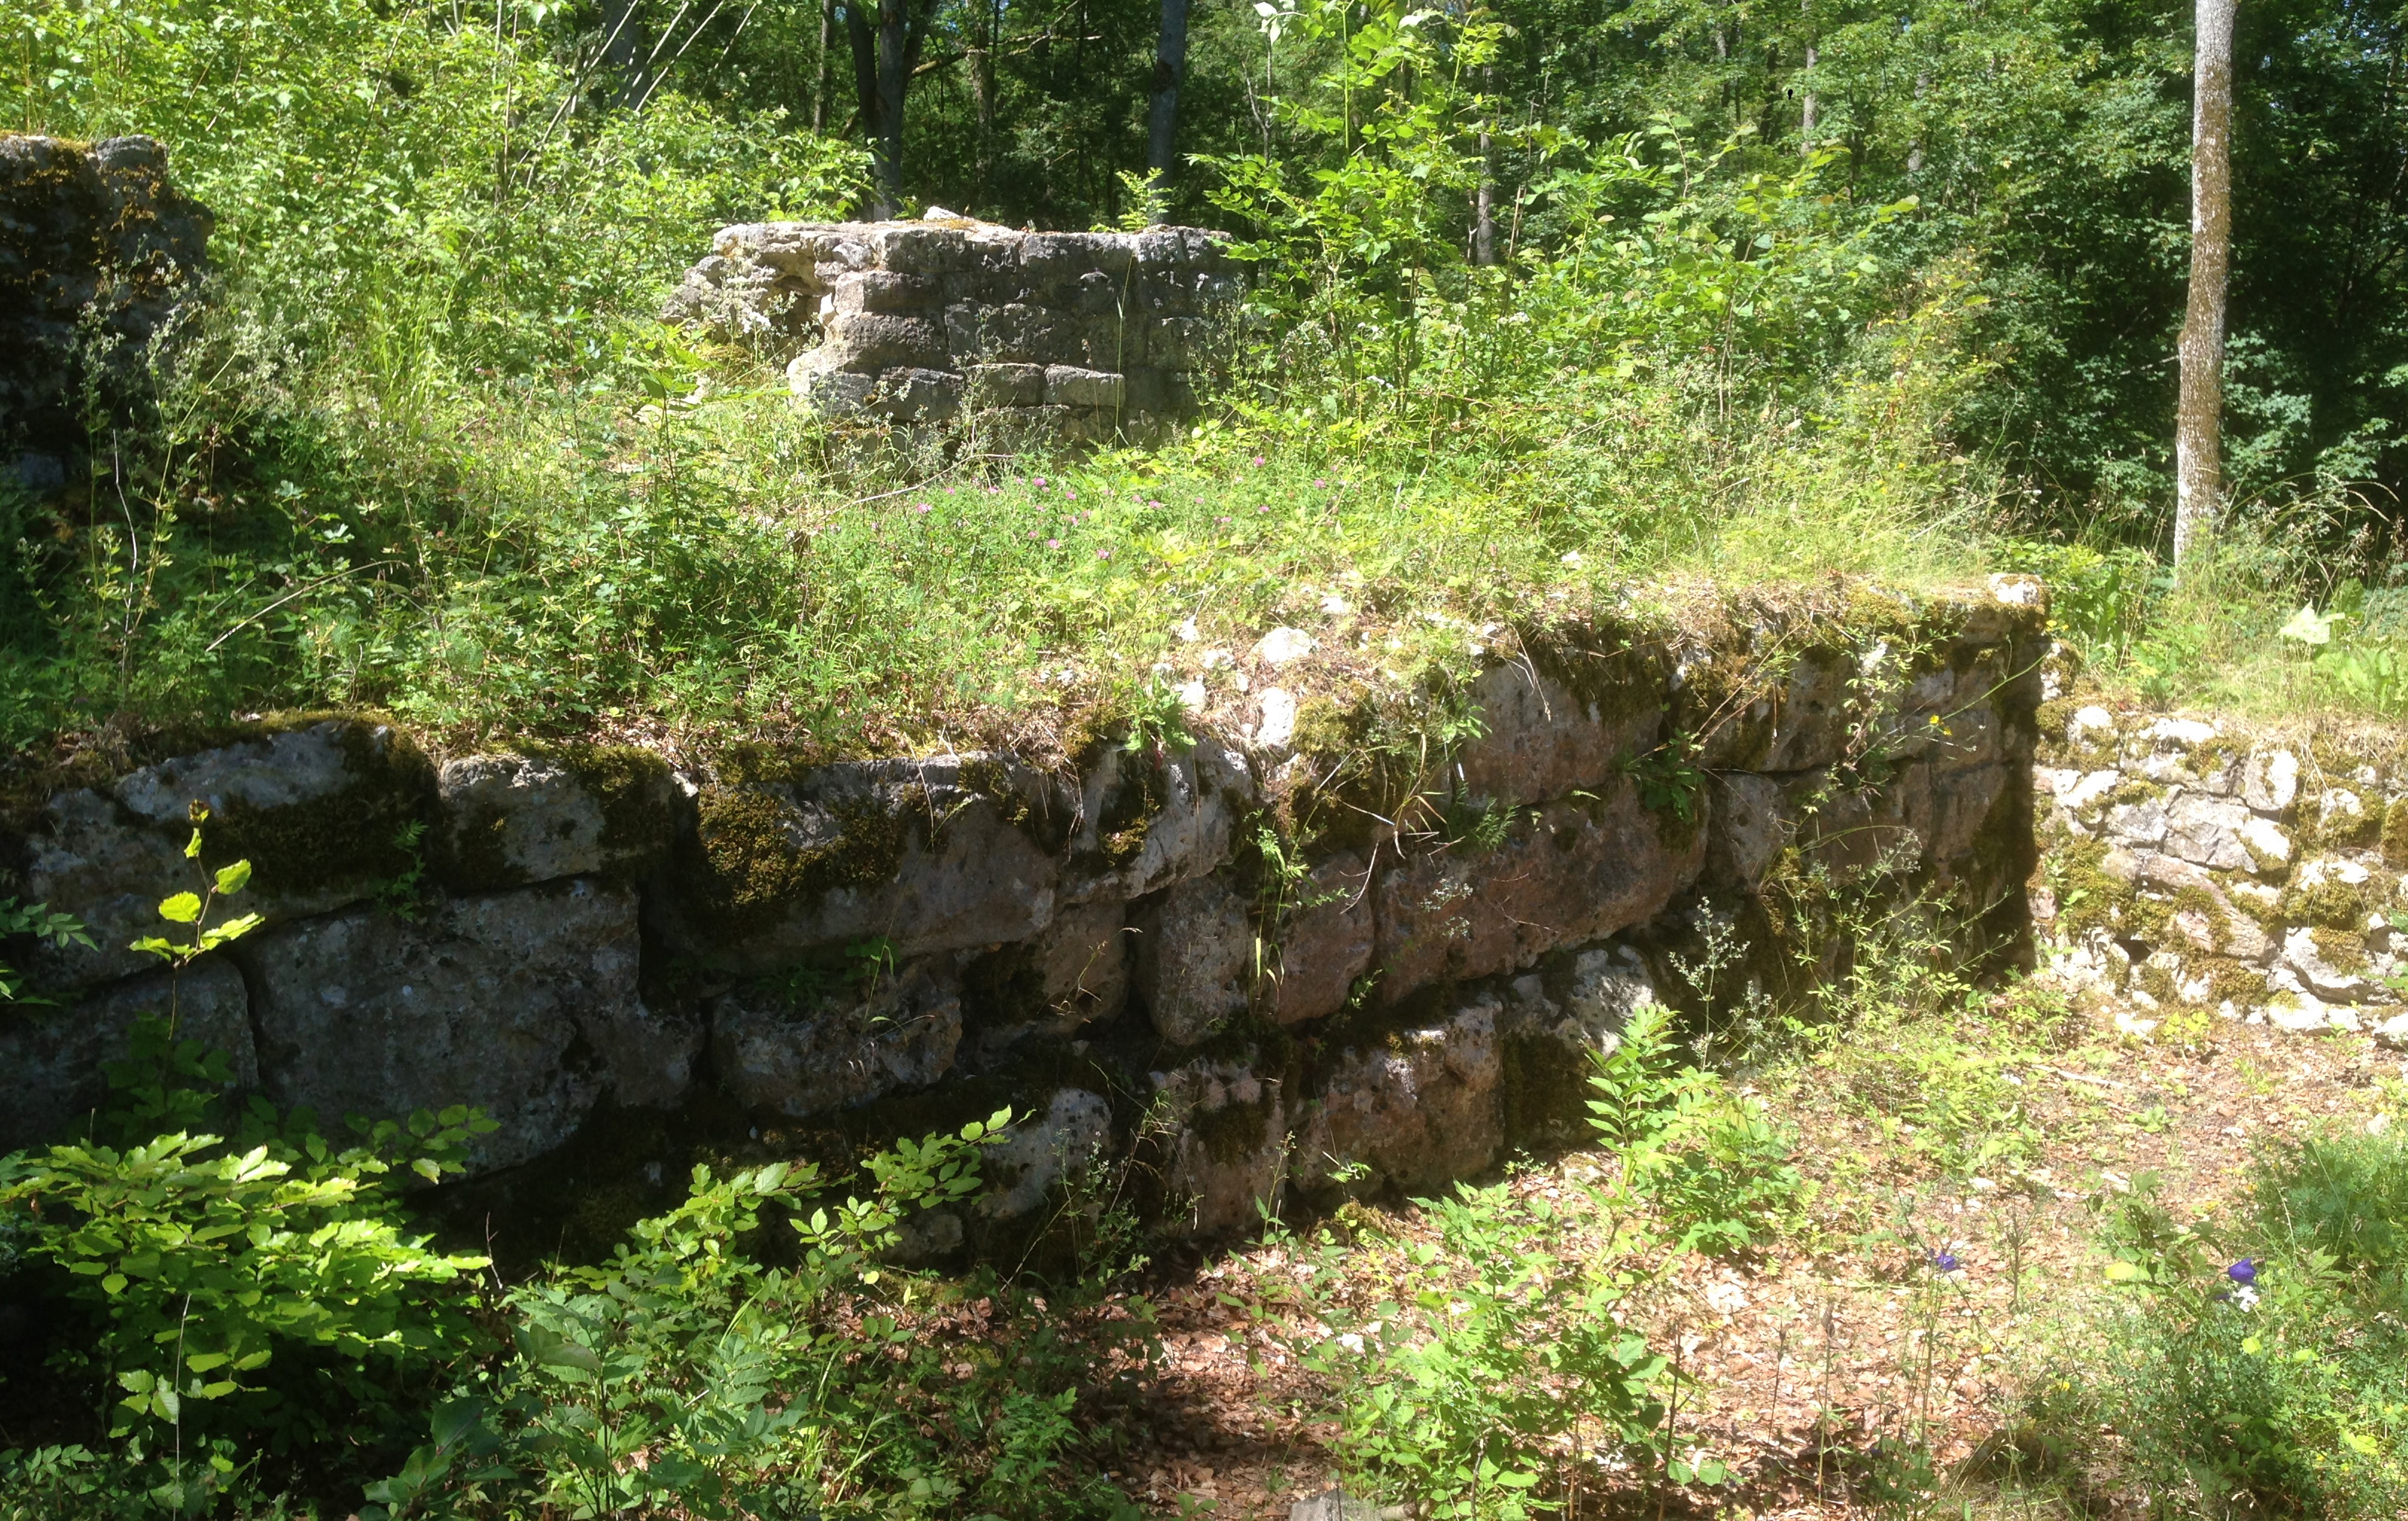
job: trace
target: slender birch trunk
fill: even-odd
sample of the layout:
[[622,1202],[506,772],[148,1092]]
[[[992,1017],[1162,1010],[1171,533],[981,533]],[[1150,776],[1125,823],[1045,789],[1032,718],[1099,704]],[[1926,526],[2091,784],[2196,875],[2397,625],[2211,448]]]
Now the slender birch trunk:
[[2230,141],[2232,108],[2232,55],[2236,0],[2197,0],[2191,261],[2186,318],[2180,340],[2180,391],[2176,425],[2177,501],[2172,550],[2176,567],[2213,530],[2221,508],[2220,423],[2230,243]]

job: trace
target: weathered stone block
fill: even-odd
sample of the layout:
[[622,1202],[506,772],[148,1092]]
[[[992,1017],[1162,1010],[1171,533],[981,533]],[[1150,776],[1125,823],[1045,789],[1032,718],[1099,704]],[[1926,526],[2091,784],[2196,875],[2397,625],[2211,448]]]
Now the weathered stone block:
[[1320,860],[1292,891],[1294,901],[1283,917],[1279,948],[1279,975],[1270,996],[1270,1015],[1282,1024],[1295,1024],[1334,1015],[1347,1005],[1355,980],[1369,969],[1378,944],[1370,863],[1360,854],[1349,851]]
[[233,947],[251,975],[263,1087],[280,1107],[310,1107],[330,1126],[355,1113],[382,1119],[460,1103],[481,1107],[502,1126],[475,1148],[478,1166],[488,1169],[529,1159],[565,1141],[607,1093],[632,1102],[672,1102],[682,1094],[701,1040],[698,1027],[652,1014],[638,997],[638,910],[632,891],[580,879],[505,894],[452,900],[414,924],[377,910],[356,911],[246,938]]
[[975,365],[967,371],[968,405],[981,409],[1039,406],[1044,401],[1045,369],[1042,366],[1017,364]]
[[176,1036],[226,1054],[236,1087],[254,1087],[260,1081],[243,981],[232,964],[214,954],[194,965],[171,991],[171,977],[162,972],[116,985],[70,1008],[10,1005],[0,1012],[0,1073],[7,1073],[7,1097],[0,1103],[0,1154],[82,1136],[92,1116],[108,1104],[107,1064],[128,1057],[134,1027],[143,1016],[173,1017]]
[[222,910],[227,915],[255,911],[273,922],[326,911],[365,897],[414,866],[401,829],[426,817],[434,787],[433,768],[410,739],[389,725],[349,720],[332,720],[280,730],[139,769],[106,789],[80,789],[52,796],[26,845],[22,897],[78,917],[90,932],[94,947],[41,948],[24,963],[37,987],[66,991],[144,971],[155,964],[125,948],[132,940],[158,929],[158,901],[199,885],[194,867],[181,854],[193,831],[188,811],[196,800],[209,809],[204,861],[212,867],[248,858],[254,868],[251,887]]
[[1134,991],[1162,1038],[1174,1045],[1194,1045],[1247,1009],[1253,979],[1254,938],[1243,899],[1216,875],[1179,882],[1153,902],[1140,906],[1133,919],[1138,937]]
[[1346,1049],[1334,1062],[1298,1129],[1296,1154],[1300,1183],[1328,1184],[1331,1166],[1360,1162],[1369,1175],[1346,1186],[1350,1192],[1374,1192],[1386,1185],[1411,1192],[1431,1189],[1481,1169],[1494,1160],[1504,1144],[1499,1091],[1501,1069],[1495,1026],[1500,1005],[1490,997],[1458,1009],[1442,1021],[1401,1030],[1382,1044]]
[[945,332],[939,323],[924,318],[876,312],[857,311],[834,313],[826,320],[824,342],[813,356],[815,368],[871,373],[900,367],[944,368],[950,362]]
[[438,772],[435,857],[443,881],[456,891],[483,892],[574,876],[639,877],[663,862],[678,830],[684,800],[666,764],[648,751],[592,751],[561,756],[479,755],[447,762]]
[[1243,757],[1209,737],[1183,754],[1130,752],[1119,745],[1106,747],[1082,776],[1079,826],[1070,840],[1069,867],[1060,893],[1067,902],[1105,897],[1125,899],[1143,896],[1178,880],[1209,871],[1228,854],[1233,816],[1254,800],[1253,778]]
[[1259,1205],[1274,1203],[1286,1155],[1288,1117],[1282,1078],[1259,1075],[1250,1061],[1200,1061],[1152,1076],[1156,1092],[1169,1103],[1172,1132],[1166,1179],[1170,1215],[1196,1235],[1211,1236],[1243,1229],[1260,1222]]
[[733,970],[770,971],[851,942],[882,938],[902,956],[1025,940],[1053,919],[1061,867],[1056,852],[1068,828],[1073,805],[1034,771],[994,756],[973,754],[914,760],[846,762],[705,787],[696,800],[696,828],[664,890],[647,903],[667,939],[710,964]]
[[867,993],[852,999],[809,999],[799,1006],[778,992],[759,988],[734,992],[711,1000],[708,1014],[714,1068],[730,1095],[747,1106],[797,1117],[815,1115],[874,1099],[896,1089],[926,1086],[952,1069],[964,1027],[959,992],[942,968],[921,964],[882,976]]
[[1464,747],[1458,757],[1462,784],[1469,794],[1511,805],[1548,801],[1603,785],[1613,774],[1615,762],[1653,751],[1660,741],[1668,696],[1661,671],[1651,661],[1628,656],[1594,657],[1596,696],[1584,697],[1534,665],[1512,661],[1488,667],[1473,682],[1469,695],[1485,732]]
[[1045,379],[1045,399],[1047,403],[1068,406],[1115,409],[1122,405],[1125,397],[1125,381],[1121,374],[1083,369],[1069,366],[1054,365],[1047,367]]
[[1446,850],[1407,860],[1384,872],[1378,886],[1380,997],[1391,1002],[1440,979],[1485,976],[1525,966],[1555,945],[1597,939],[1651,917],[1698,877],[1704,859],[1703,818],[1687,822],[1642,808],[1633,783],[1617,776],[1590,800],[1555,803],[1517,820],[1495,851]]
[[845,273],[835,280],[831,292],[834,312],[847,314],[868,312],[918,314],[938,299],[938,283],[924,276],[896,273],[889,270],[864,270]]

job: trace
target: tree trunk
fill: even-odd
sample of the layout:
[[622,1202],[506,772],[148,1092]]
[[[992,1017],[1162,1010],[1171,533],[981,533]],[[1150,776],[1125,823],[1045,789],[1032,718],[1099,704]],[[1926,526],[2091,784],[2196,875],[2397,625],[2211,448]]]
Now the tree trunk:
[[1152,78],[1152,94],[1149,122],[1149,165],[1158,186],[1167,186],[1175,169],[1176,120],[1179,93],[1185,71],[1190,0],[1161,0],[1159,40]]
[[876,45],[878,113],[874,120],[873,163],[880,218],[898,216],[902,202],[902,163],[905,93],[910,69],[909,15],[906,0],[880,0]]
[[[1814,136],[1818,123],[1818,98],[1810,85],[1801,96],[1801,156],[1811,156],[1814,146]],[[1811,74],[1818,63],[1818,48],[1810,41],[1803,50],[1803,72]]]
[[997,112],[995,57],[999,41],[1001,0],[982,0],[979,44],[971,59],[970,79],[978,136],[976,181],[982,202],[993,178],[995,125]]
[[873,174],[866,214],[874,221],[889,214],[884,198],[886,181],[881,158],[879,71],[877,65],[877,29],[862,0],[843,0],[843,13],[856,99],[856,121],[873,153]]
[[617,102],[622,105],[632,103],[643,93],[639,60],[643,55],[642,29],[636,14],[640,0],[605,0],[601,12],[604,40],[603,64],[618,78]]
[[1495,185],[1493,176],[1492,141],[1487,111],[1493,108],[1493,65],[1484,65],[1484,93],[1492,97],[1484,103],[1484,112],[1477,143],[1479,172],[1475,199],[1472,233],[1472,252],[1474,265],[1491,267],[1497,263],[1494,219]]
[[2177,500],[2173,539],[2175,567],[2212,532],[2221,507],[2220,423],[2227,288],[2230,251],[2230,140],[2232,104],[2232,49],[2236,0],[2197,0],[2191,260],[2186,314],[2180,340],[2180,385],[2176,434]]
[[826,131],[828,95],[832,81],[830,49],[835,0],[822,0],[820,20],[819,43],[811,123],[814,135],[823,134]]

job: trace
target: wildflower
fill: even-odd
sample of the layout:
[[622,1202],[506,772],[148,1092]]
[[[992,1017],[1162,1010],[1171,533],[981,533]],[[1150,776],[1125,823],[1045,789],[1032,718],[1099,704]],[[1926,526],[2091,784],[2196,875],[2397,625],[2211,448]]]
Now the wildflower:
[[1109,561],[1111,557],[1111,551],[1108,548],[1100,548],[1096,552],[1097,559]]
[[1957,1271],[1961,1266],[1959,1259],[1951,1252],[1943,1249],[1931,1254],[1930,1261],[1932,1266],[1942,1274]]
[[1254,466],[1259,467],[1263,466],[1266,463],[1265,456],[1257,455],[1254,457],[1252,462]]
[[1062,541],[1058,538],[1047,538],[1046,547],[1053,550],[1057,550],[1062,547]]
[[2232,1302],[2243,1312],[2254,1310],[2259,1299],[2258,1291],[2250,1285],[2244,1284],[2236,1289],[2231,1296]]
[[1257,508],[1258,515],[1263,514],[1267,514],[1270,509],[1269,505],[1262,505]]
[[1045,487],[1047,483],[1046,478],[1040,477],[1035,477],[1032,483],[1038,488],[1041,489]]
[[920,514],[924,515],[932,511],[931,504],[924,502],[916,505],[915,510]]
[[1326,478],[1316,478],[1313,483],[1316,489],[1326,489],[1328,483]]
[[1159,500],[1148,498],[1145,504],[1149,509],[1158,509],[1163,505]]
[[1230,523],[1234,520],[1227,516],[1220,516],[1215,518],[1214,522],[1219,524],[1226,524]]
[[2226,1275],[2235,1284],[2246,1286],[2254,1284],[2258,1270],[2253,1259],[2243,1258],[2234,1263],[2227,1269]]
[[1065,494],[1068,498],[1075,500],[1078,495],[1075,488],[1066,488]]

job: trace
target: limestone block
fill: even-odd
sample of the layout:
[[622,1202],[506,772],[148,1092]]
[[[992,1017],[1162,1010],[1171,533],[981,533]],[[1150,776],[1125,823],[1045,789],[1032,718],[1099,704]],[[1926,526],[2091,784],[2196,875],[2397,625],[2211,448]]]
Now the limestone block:
[[1443,978],[1469,979],[1524,967],[1555,945],[1595,940],[1651,917],[1698,876],[1705,860],[1703,819],[1686,824],[1641,807],[1634,784],[1618,776],[1589,799],[1554,803],[1515,820],[1503,843],[1488,853],[1451,848],[1410,858],[1383,873],[1378,887],[1378,997],[1392,1002]]
[[124,948],[160,926],[155,906],[164,897],[197,887],[194,868],[181,854],[192,833],[188,807],[197,799],[211,810],[204,860],[212,867],[248,858],[253,866],[252,883],[224,912],[254,911],[278,922],[356,902],[413,866],[413,857],[396,838],[404,825],[424,819],[433,790],[433,768],[408,738],[388,725],[331,719],[173,759],[133,772],[107,789],[79,789],[51,796],[25,845],[19,897],[76,916],[89,930],[94,948],[44,946],[22,962],[37,988],[64,992],[150,969],[155,963]]
[[[90,1117],[108,1101],[106,1065],[128,1056],[135,1025],[146,1014],[166,1019],[170,1012],[170,978],[161,972],[115,985],[72,1007],[9,1005],[0,1010],[0,1071],[7,1075],[7,1098],[0,1105],[0,1154],[82,1136]],[[243,981],[232,964],[214,954],[190,968],[172,995],[176,1034],[227,1055],[236,1087],[255,1087],[259,1077]]]
[[1605,783],[1617,760],[1654,750],[1660,740],[1668,696],[1662,673],[1641,658],[1597,660],[1597,696],[1584,698],[1533,665],[1513,661],[1491,666],[1475,680],[1469,694],[1485,731],[1463,748],[1458,757],[1462,785],[1469,795],[1511,805],[1543,802]]
[[1193,1045],[1247,1009],[1254,974],[1254,938],[1244,900],[1216,874],[1179,882],[1154,901],[1140,907],[1133,918],[1139,935],[1133,989],[1161,1037],[1174,1045]]
[[1118,745],[1107,746],[1082,777],[1078,827],[1071,837],[1069,867],[1060,891],[1063,901],[1077,902],[1108,896],[1123,899],[1143,896],[1179,880],[1209,871],[1227,857],[1234,815],[1254,802],[1254,780],[1243,757],[1208,735],[1182,755],[1157,751],[1136,754]]
[[2104,823],[2104,832],[2109,839],[2124,845],[2155,847],[2165,841],[2170,825],[2168,798],[2160,796],[2110,805]]
[[361,910],[247,938],[232,947],[251,976],[263,1088],[281,1107],[308,1106],[330,1126],[353,1113],[383,1118],[460,1103],[480,1106],[501,1126],[475,1150],[480,1169],[524,1161],[566,1141],[602,1097],[614,1091],[631,1102],[671,1102],[682,1093],[701,1040],[699,1029],[647,1012],[637,995],[638,937],[634,893],[583,878],[505,894],[454,899],[413,924],[377,910]]
[[1699,738],[1699,765],[1709,770],[1738,768],[1774,772],[1799,771],[1828,766],[1840,760],[1858,714],[1855,698],[1857,661],[1848,651],[1813,647],[1798,653],[1785,669],[1760,691],[1734,696],[1711,683],[1694,681],[1680,682],[1674,696],[1676,726]]
[[2408,1050],[2408,1011],[2391,1015],[2375,1026],[2372,1033],[2378,1041],[2395,1050]]
[[1014,303],[987,309],[979,316],[973,348],[961,352],[964,358],[975,357],[989,362],[1082,366],[1087,356],[1085,323],[1077,316],[1043,307]]
[[889,369],[880,376],[878,386],[869,398],[867,409],[901,423],[925,423],[947,421],[959,411],[965,387],[962,376],[950,371],[919,367]]
[[1116,900],[1065,908],[1035,943],[1041,995],[1066,1032],[1079,1024],[1109,1020],[1119,1013],[1127,999],[1134,937],[1125,925],[1125,905]]
[[675,835],[683,799],[666,764],[649,752],[625,751],[564,758],[504,754],[478,755],[447,762],[438,772],[434,858],[445,883],[456,891],[481,892],[585,874],[638,878],[663,861]]
[[968,255],[968,240],[962,228],[905,222],[879,224],[867,238],[878,263],[886,270],[910,275],[939,275],[960,267]]
[[1299,1179],[1326,1184],[1332,1164],[1362,1163],[1369,1176],[1346,1186],[1352,1191],[1372,1191],[1388,1184],[1408,1191],[1427,1190],[1477,1171],[1494,1160],[1504,1143],[1499,1089],[1502,1070],[1495,1027],[1501,1005],[1490,997],[1461,1007],[1440,1021],[1401,1029],[1379,1044],[1345,1049],[1333,1063],[1300,1127],[1296,1153]]
[[995,364],[971,366],[968,373],[968,403],[974,408],[1037,406],[1044,401],[1045,367],[1033,365]]
[[926,1086],[952,1070],[963,1030],[960,994],[941,967],[920,963],[882,976],[867,991],[849,997],[794,1000],[768,989],[744,989],[711,999],[707,1011],[714,1069],[727,1092],[743,1105],[801,1118],[872,1100],[896,1089]]
[[2365,973],[2365,967],[2339,967],[2316,942],[2312,928],[2293,927],[2284,932],[2280,965],[2297,975],[2305,987],[2328,1000],[2356,1002],[2373,995],[2379,988]]
[[847,314],[867,312],[917,314],[938,299],[938,283],[924,277],[884,270],[867,270],[846,273],[834,281],[831,292],[834,312]]
[[2280,826],[2266,818],[2253,818],[2243,822],[2234,834],[2251,858],[2251,869],[2262,873],[2276,873],[2286,868],[2292,857],[2293,848],[2291,840]]
[[2278,815],[2290,808],[2297,796],[2300,769],[2299,758],[2288,750],[2277,749],[2254,752],[2243,766],[2243,797],[2249,807],[2264,815]]
[[1125,407],[1133,412],[1165,414],[1173,411],[1172,394],[1166,372],[1151,366],[1132,364],[1124,370]]
[[1346,1006],[1355,979],[1369,968],[1377,942],[1369,861],[1350,850],[1321,860],[1293,890],[1293,901],[1283,916],[1279,948],[1279,975],[1270,996],[1270,1015],[1282,1024],[1295,1024],[1333,1015]]
[[1029,768],[989,755],[975,753],[926,759],[845,762],[800,769],[788,778],[707,785],[696,799],[696,825],[664,891],[648,897],[647,911],[677,948],[729,971],[772,971],[830,948],[882,938],[902,956],[1025,940],[1051,922],[1061,868],[1054,852],[1068,830],[1073,804]]
[[2356,839],[2367,831],[2370,820],[2364,802],[2356,792],[2346,788],[2326,788],[2318,796],[2319,827],[2327,839]]
[[825,336],[817,362],[817,367],[869,374],[898,367],[945,368],[950,360],[945,332],[939,323],[925,318],[867,311],[839,312],[830,315],[825,322]]
[[2243,804],[2186,791],[2178,795],[2166,811],[2165,851],[2195,865],[2217,870],[2243,870],[2252,868],[2252,855],[2238,831],[2254,821]]
[[1260,1221],[1259,1204],[1274,1203],[1285,1156],[1289,1123],[1282,1079],[1261,1076],[1249,1060],[1199,1060],[1174,1069],[1151,1073],[1154,1089],[1168,1104],[1172,1132],[1166,1175],[1170,1215],[1196,1235],[1216,1235],[1251,1227]]
[[985,1149],[981,1159],[982,1175],[988,1187],[976,1200],[977,1212],[994,1221],[1023,1219],[1040,1208],[1057,1186],[1080,1178],[1101,1158],[1111,1139],[1111,1115],[1107,1099],[1087,1090],[1065,1087],[1053,1092],[1043,1111],[1016,1119],[1004,1141]]
[[1045,372],[1044,400],[1049,404],[1115,409],[1124,404],[1126,384],[1122,375],[1081,368],[1059,364],[1049,366]]
[[2115,725],[2114,717],[2106,709],[2094,705],[2086,705],[2078,709],[2068,722],[2068,741],[2076,746],[2109,743],[2115,739]]
[[2078,817],[2087,813],[2117,785],[2121,779],[2121,773],[2112,768],[2085,772],[2066,773],[2078,777],[2070,786],[2059,786],[2056,796],[2057,807],[2065,813]]
[[1729,772],[1710,778],[1708,795],[1710,801],[1706,880],[1713,885],[1753,893],[1786,843],[1791,824],[1782,785],[1772,778],[1747,772]]
[[841,356],[823,348],[810,351],[790,363],[785,372],[791,393],[808,409],[829,418],[850,417],[867,410],[879,395],[880,376],[873,373],[855,373],[828,367]]

